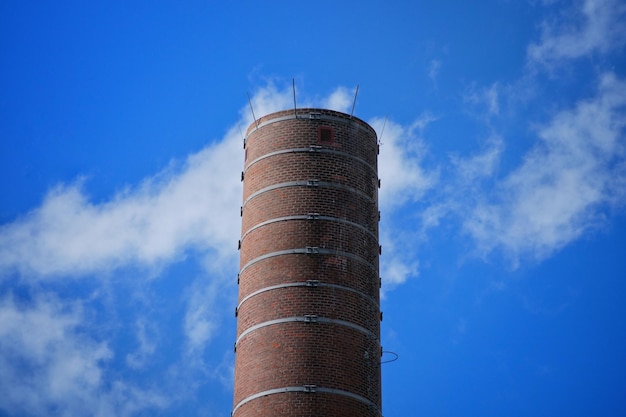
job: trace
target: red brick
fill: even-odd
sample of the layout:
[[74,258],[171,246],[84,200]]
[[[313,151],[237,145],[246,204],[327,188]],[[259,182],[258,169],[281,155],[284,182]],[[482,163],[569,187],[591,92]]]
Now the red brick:
[[[374,130],[364,122],[345,114],[323,109],[299,109],[297,119],[293,117],[293,110],[271,114],[258,120],[259,128],[253,123],[247,131],[240,262],[239,297],[235,375],[234,406],[251,396],[267,390],[314,385],[333,392],[283,392],[256,398],[239,406],[233,415],[237,417],[309,417],[380,416],[381,404],[378,215],[377,139]],[[318,130],[321,125],[333,129],[333,143],[318,144]],[[321,318],[316,322],[287,321],[307,315]],[[250,328],[272,320],[287,320],[255,329]],[[318,248],[322,253],[300,253],[307,248]],[[319,282],[315,287],[302,285],[311,280]],[[338,392],[350,392],[363,400],[359,400]],[[310,180],[320,181],[316,186],[304,185]],[[287,251],[283,255],[266,257],[278,251]],[[255,291],[280,286],[251,296]],[[320,113],[320,119],[311,118],[310,113]],[[319,217],[307,218],[313,212]],[[276,187],[258,194],[267,187]]]

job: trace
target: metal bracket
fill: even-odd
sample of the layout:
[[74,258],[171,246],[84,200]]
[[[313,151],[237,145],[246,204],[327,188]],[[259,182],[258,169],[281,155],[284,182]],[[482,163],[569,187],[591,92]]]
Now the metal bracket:
[[307,323],[316,323],[318,318],[318,316],[316,315],[304,315],[304,322]]
[[322,148],[322,146],[318,145],[310,145],[309,148],[309,152],[319,152]]
[[312,119],[321,119],[321,113],[313,112],[309,114],[309,118]]
[[304,388],[304,392],[308,393],[312,393],[316,392],[317,388],[317,386],[315,385],[304,385],[303,388]]
[[310,179],[312,180],[307,180],[307,186],[319,186],[319,180],[317,179]]
[[320,214],[318,213],[308,213],[307,218],[307,219],[311,220],[315,220],[319,218]]
[[320,282],[319,280],[307,280],[306,282],[306,286],[309,287],[318,287]]
[[309,254],[315,254],[319,253],[319,248],[317,247],[306,247],[306,253]]

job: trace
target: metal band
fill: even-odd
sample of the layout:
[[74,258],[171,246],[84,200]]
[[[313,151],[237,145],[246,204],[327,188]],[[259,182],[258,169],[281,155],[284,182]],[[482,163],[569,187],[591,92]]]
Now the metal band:
[[336,217],[328,216],[323,216],[315,214],[308,214],[306,215],[299,215],[287,216],[271,219],[265,221],[255,225],[249,229],[242,235],[241,240],[242,242],[248,234],[260,227],[277,222],[295,220],[323,220],[346,224],[356,227],[367,233],[378,243],[378,239],[376,234],[361,224],[344,219]]
[[315,111],[305,113],[301,113],[296,115],[292,114],[274,118],[268,120],[256,125],[255,129],[246,135],[245,140],[246,142],[250,135],[262,127],[275,123],[287,120],[291,120],[302,119],[307,120],[308,115],[308,119],[317,120],[321,120],[338,122],[342,122],[345,124],[352,124],[356,120],[360,121],[361,123],[356,123],[357,127],[365,132],[372,133],[377,136],[376,132],[369,125],[365,126],[361,124],[366,124],[365,122],[357,118],[348,119],[331,115],[319,113]]
[[370,296],[360,291],[353,288],[336,284],[317,282],[313,283],[310,281],[306,282],[302,282],[286,283],[262,288],[249,294],[241,300],[237,307],[238,311],[244,303],[251,298],[262,293],[279,289],[295,287],[325,287],[348,291],[361,295],[364,298],[368,300],[379,310],[380,307],[376,300]]
[[295,392],[300,392],[309,394],[312,393],[326,393],[345,396],[351,398],[367,405],[377,410],[379,417],[383,415],[376,404],[370,400],[360,395],[348,391],[331,388],[321,387],[314,385],[304,385],[302,386],[295,386],[272,389],[253,394],[245,398],[236,405],[232,411],[231,416],[242,406],[247,403],[256,399],[266,396],[277,394]]
[[280,318],[259,323],[248,328],[242,332],[236,340],[235,348],[243,338],[250,333],[262,328],[273,325],[292,322],[313,323],[321,323],[341,325],[358,331],[373,339],[377,339],[377,335],[364,327],[348,321],[315,316],[316,315],[307,315],[303,316],[299,316]]
[[363,164],[367,167],[377,176],[377,170],[364,159],[354,155],[332,149],[324,148],[320,146],[312,145],[307,148],[297,148],[285,149],[272,152],[263,155],[255,159],[248,164],[244,169],[244,175],[250,167],[256,163],[266,158],[274,156],[279,155],[290,153],[325,153],[342,156],[355,160]]
[[369,267],[378,273],[377,267],[362,257],[349,252],[339,251],[340,250],[312,247],[307,247],[303,248],[297,248],[278,251],[268,253],[255,258],[246,263],[239,271],[239,276],[249,267],[255,263],[273,257],[292,254],[312,254],[333,255],[346,257],[357,261]]
[[248,196],[241,207],[245,207],[248,201],[257,196],[266,192],[281,188],[297,186],[319,187],[336,188],[345,190],[359,195],[367,199],[372,202],[375,202],[375,199],[364,192],[355,188],[347,186],[342,184],[315,180],[307,180],[303,181],[293,181],[275,184],[266,187],[256,191]]

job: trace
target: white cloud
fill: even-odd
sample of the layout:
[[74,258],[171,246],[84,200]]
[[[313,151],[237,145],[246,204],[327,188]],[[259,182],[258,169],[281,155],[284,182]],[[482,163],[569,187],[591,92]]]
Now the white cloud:
[[472,86],[464,93],[464,101],[472,106],[478,117],[487,121],[491,118],[500,114],[500,92],[501,88],[498,83],[494,83],[488,87],[482,88],[477,88],[476,86]]
[[565,18],[555,22],[543,22],[540,42],[529,45],[527,52],[529,62],[550,66],[564,59],[575,59],[595,53],[606,53],[614,48],[624,46],[626,38],[626,5],[618,0],[585,0],[576,2],[580,7],[574,19]]
[[239,179],[240,165],[232,163],[241,159],[241,139],[232,128],[224,140],[190,156],[179,169],[172,167],[146,180],[138,187],[121,192],[109,201],[99,204],[90,202],[80,183],[60,186],[48,193],[42,205],[16,221],[0,227],[0,271],[15,270],[23,276],[78,275],[107,271],[131,263],[147,266],[155,266],[180,259],[186,248],[192,245],[203,250],[213,249],[221,256],[233,256],[240,221],[237,209],[241,196],[241,187]]
[[431,115],[426,113],[417,118],[409,127],[402,126],[392,121],[386,122],[382,119],[375,119],[369,122],[379,133],[381,142],[379,160],[378,158],[379,175],[382,184],[379,195],[379,205],[382,213],[381,234],[380,238],[383,249],[381,260],[381,276],[383,280],[382,294],[405,282],[408,278],[417,276],[419,264],[414,251],[405,251],[402,245],[395,245],[399,241],[411,241],[416,236],[406,236],[406,225],[391,220],[394,212],[409,203],[414,203],[435,186],[438,179],[438,172],[425,170],[422,165],[427,150],[422,138],[425,128],[436,119]]
[[454,155],[451,157],[451,161],[456,171],[458,178],[464,189],[475,186],[477,182],[484,178],[491,178],[497,170],[499,165],[504,146],[502,139],[498,136],[493,135],[487,139],[480,152],[465,158]]
[[[500,248],[516,262],[525,257],[537,260],[544,259],[593,228],[603,223],[606,206],[623,203],[626,174],[624,155],[624,82],[610,73],[600,77],[598,95],[590,100],[581,100],[570,109],[559,112],[547,123],[535,129],[540,140],[526,155],[522,164],[502,180],[495,180],[504,143],[491,126],[492,118],[501,115],[501,95],[515,102],[537,88],[531,72],[518,85],[501,87],[497,82],[483,89],[471,88],[464,101],[475,106],[492,132],[492,137],[483,151],[467,158],[452,157],[457,177],[444,201],[438,203],[436,212],[444,215],[453,211],[463,219],[464,229],[475,239],[477,252],[483,255]],[[543,22],[540,41],[528,47],[528,62],[552,69],[568,60],[610,51],[626,44],[626,5],[614,0],[587,0],[574,2],[574,7],[561,13],[557,20]]]
[[[433,172],[427,172],[422,167],[422,161],[427,151],[422,138],[423,131],[427,125],[436,120],[433,116],[424,113],[409,126],[405,127],[391,121],[387,121],[381,139],[380,154],[378,159],[379,175],[382,184],[379,196],[379,203],[382,210],[389,210],[410,201],[414,201],[418,199],[428,190],[433,187],[437,180],[437,174]],[[370,123],[380,134],[384,123],[384,119],[374,119]]]
[[126,362],[128,366],[134,369],[139,369],[145,367],[157,348],[157,343],[154,335],[155,331],[153,325],[145,319],[137,319],[134,325],[138,346],[136,350],[132,353],[127,354],[126,358]]
[[202,352],[215,335],[219,327],[219,323],[223,320],[223,312],[230,306],[235,305],[236,296],[233,296],[231,300],[226,295],[225,289],[226,285],[222,280],[215,279],[209,280],[202,280],[198,279],[192,285],[188,292],[186,311],[184,321],[184,331],[186,338],[187,352],[190,354],[202,353]]
[[137,410],[156,407],[161,408],[167,404],[166,398],[154,392],[146,391],[119,381],[115,382],[111,391],[106,388],[103,366],[112,359],[112,352],[105,342],[94,340],[80,332],[85,320],[78,306],[49,297],[38,296],[27,304],[20,304],[10,296],[5,296],[0,301],[0,409],[14,415],[50,415],[54,409],[54,415],[65,416],[85,415],[104,416],[116,415],[125,416]]
[[392,222],[386,222],[388,226],[383,229],[380,239],[383,249],[383,256],[381,257],[380,274],[382,281],[381,297],[385,298],[387,292],[404,283],[412,277],[417,277],[419,273],[419,262],[415,257],[415,252],[403,250],[403,245],[396,244],[403,241],[411,241],[411,238],[406,236],[401,237],[398,235],[405,235],[398,228],[398,224],[394,227]]
[[437,85],[437,78],[442,64],[440,60],[434,59],[429,62],[428,76],[431,80],[436,87]]
[[517,261],[522,255],[541,260],[576,239],[584,232],[603,222],[603,209],[612,204],[624,202],[623,186],[626,181],[624,165],[626,114],[626,82],[617,78],[612,74],[605,74],[601,79],[598,93],[593,99],[578,102],[574,108],[562,111],[555,115],[551,121],[537,130],[540,141],[526,156],[521,166],[505,178],[499,185],[496,198],[492,202],[483,201],[478,204],[465,224],[465,228],[477,241],[479,250],[484,253],[500,247]]
[[[257,90],[251,98],[252,109],[257,120],[266,115],[278,111],[293,108],[293,91],[291,87],[280,90],[276,87],[274,83],[271,83],[266,86]],[[250,106],[245,106],[240,112],[246,128],[254,122],[251,111]],[[296,102],[299,108],[307,105],[307,102]]]
[[344,87],[339,87],[333,91],[327,99],[323,100],[321,105],[322,107],[346,113],[350,112],[352,105],[354,101],[354,92]]

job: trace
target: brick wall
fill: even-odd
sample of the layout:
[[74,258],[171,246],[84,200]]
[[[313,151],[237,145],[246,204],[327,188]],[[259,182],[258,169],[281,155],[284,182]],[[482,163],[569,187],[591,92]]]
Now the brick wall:
[[[236,311],[238,319],[235,372],[234,417],[284,416],[297,417],[381,416],[379,275],[377,147],[376,134],[365,122],[342,113],[319,109],[299,109],[297,119],[292,110],[270,114],[253,123],[247,131],[243,176],[242,233],[240,244],[239,304]],[[325,131],[324,141],[319,142],[320,128]]]

